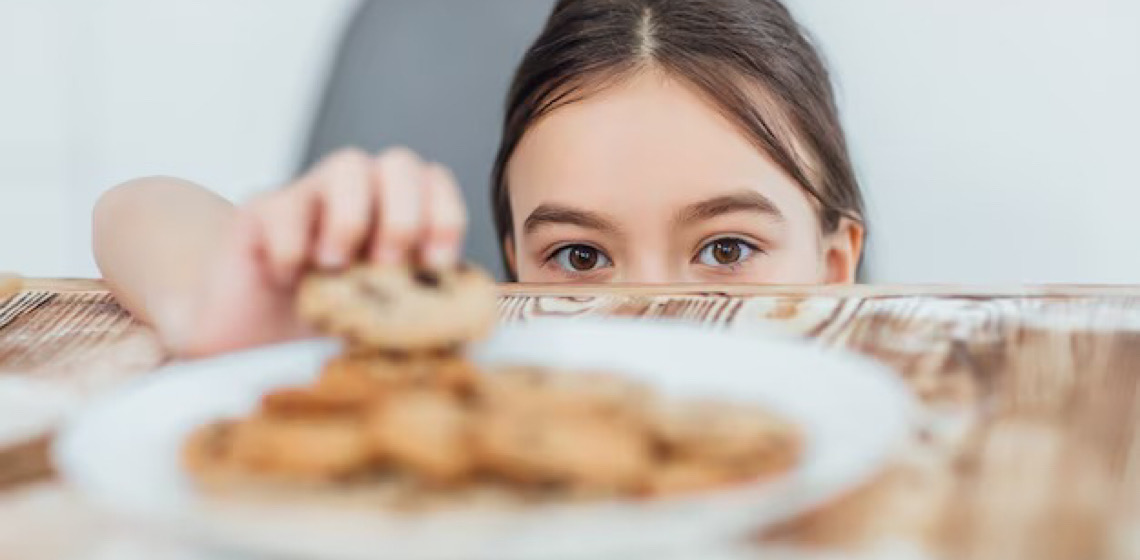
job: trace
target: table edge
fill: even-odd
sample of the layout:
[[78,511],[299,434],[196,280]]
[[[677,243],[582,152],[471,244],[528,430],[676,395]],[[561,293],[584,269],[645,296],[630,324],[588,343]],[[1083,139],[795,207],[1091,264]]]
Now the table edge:
[[[601,295],[644,296],[725,295],[736,296],[809,297],[1097,297],[1140,297],[1140,285],[1092,285],[1070,284],[1008,285],[894,284],[816,285],[738,285],[722,284],[624,285],[596,286],[553,284],[499,284],[499,294],[505,296],[587,297]],[[105,292],[108,288],[103,280],[92,278],[24,278],[23,291],[82,292]]]

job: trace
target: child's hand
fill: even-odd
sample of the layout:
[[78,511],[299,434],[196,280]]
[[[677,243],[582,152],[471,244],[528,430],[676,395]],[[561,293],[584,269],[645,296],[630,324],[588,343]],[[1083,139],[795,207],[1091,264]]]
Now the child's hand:
[[408,149],[392,149],[376,157],[357,150],[344,150],[328,157],[290,187],[264,195],[241,210],[218,254],[218,259],[185,309],[170,312],[190,319],[181,333],[167,325],[168,341],[183,355],[202,355],[294,338],[305,332],[293,316],[294,289],[302,273],[309,268],[340,269],[360,260],[391,264],[410,262],[432,267],[452,266],[459,258],[467,219],[462,197],[451,173],[441,165],[426,163]]
[[355,149],[334,153],[289,188],[264,195],[244,210],[248,238],[260,251],[267,278],[284,287],[290,287],[308,265],[332,270],[342,268],[361,258],[390,265],[415,260],[432,267],[452,266],[457,260],[466,224],[466,215],[461,196],[449,171],[440,165],[425,163],[407,149],[393,149],[375,158]]

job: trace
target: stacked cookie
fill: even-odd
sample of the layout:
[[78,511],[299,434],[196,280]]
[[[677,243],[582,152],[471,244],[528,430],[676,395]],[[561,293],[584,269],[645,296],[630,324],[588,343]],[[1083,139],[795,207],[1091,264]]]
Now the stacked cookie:
[[464,344],[484,336],[493,328],[496,320],[495,284],[486,273],[472,266],[462,265],[450,271],[433,271],[394,267],[359,266],[343,273],[314,275],[305,279],[299,291],[298,309],[299,315],[325,334],[341,337],[349,344],[352,354],[360,356],[413,358],[458,353]]
[[497,505],[622,496],[651,497],[708,489],[782,472],[792,467],[799,455],[800,437],[789,424],[756,408],[713,402],[679,402],[657,397],[644,385],[607,373],[554,371],[526,366],[480,373],[463,355],[464,345],[488,333],[495,320],[494,286],[487,275],[470,267],[440,272],[360,267],[339,275],[308,278],[301,291],[300,312],[324,332],[346,339],[346,351],[326,364],[315,384],[269,392],[254,415],[217,422],[197,431],[186,447],[187,466],[202,484],[228,493],[252,489],[318,489],[320,497],[351,496],[380,507],[467,506],[490,499]]

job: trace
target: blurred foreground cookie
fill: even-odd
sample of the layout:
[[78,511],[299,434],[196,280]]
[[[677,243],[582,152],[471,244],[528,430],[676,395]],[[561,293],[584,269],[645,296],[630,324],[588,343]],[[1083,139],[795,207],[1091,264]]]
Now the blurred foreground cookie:
[[306,278],[300,287],[298,309],[300,316],[325,334],[346,338],[354,346],[378,350],[414,352],[454,348],[487,335],[495,324],[497,313],[495,284],[489,275],[474,267],[463,265],[450,270],[433,271],[408,268],[359,265],[345,272],[330,274],[315,274]]
[[513,504],[551,503],[618,497],[653,498],[718,489],[790,471],[803,454],[802,439],[797,427],[763,409],[732,402],[677,400],[654,394],[649,387],[617,375],[593,372],[575,373],[530,367],[479,371],[458,356],[415,359],[352,355],[334,358],[312,385],[278,388],[264,395],[258,408],[244,417],[214,422],[194,432],[184,450],[185,465],[204,488],[226,494],[291,495],[294,490],[313,491],[320,497],[355,495],[378,507],[456,507],[486,492]]

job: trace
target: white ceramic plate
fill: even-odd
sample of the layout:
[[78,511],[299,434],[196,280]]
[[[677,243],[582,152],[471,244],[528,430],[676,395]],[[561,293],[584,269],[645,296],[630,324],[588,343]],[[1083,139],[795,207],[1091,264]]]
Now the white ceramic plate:
[[822,350],[806,342],[767,336],[720,333],[680,324],[579,320],[538,322],[504,329],[474,352],[481,363],[521,362],[575,368],[605,368],[646,380],[667,396],[716,398],[762,404],[798,423],[806,434],[807,451],[803,463],[785,478],[718,492],[650,502],[619,501],[496,512],[463,511],[416,514],[260,506],[207,500],[197,494],[179,464],[179,450],[188,431],[215,418],[248,412],[267,388],[310,381],[336,345],[325,341],[300,342],[171,367],[97,403],[72,420],[56,443],[56,462],[66,479],[98,506],[147,527],[222,549],[280,556],[353,560],[367,558],[433,559],[626,558],[633,554],[684,550],[738,538],[758,528],[823,504],[868,479],[905,437],[913,409],[909,394],[892,372],[868,360],[848,354]]
[[18,445],[49,434],[66,414],[76,406],[77,399],[66,392],[49,384],[22,377],[0,377],[0,448]]

